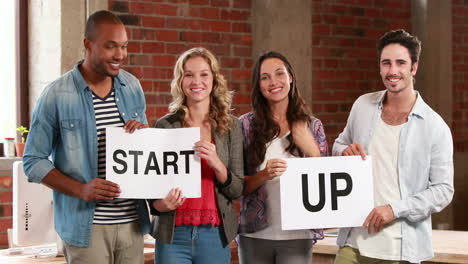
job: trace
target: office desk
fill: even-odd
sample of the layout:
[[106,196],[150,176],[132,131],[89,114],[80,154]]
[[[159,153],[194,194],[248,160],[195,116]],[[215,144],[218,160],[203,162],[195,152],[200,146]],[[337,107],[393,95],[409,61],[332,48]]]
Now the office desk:
[[[0,250],[0,263],[5,264],[3,263],[16,264],[66,264],[65,257],[41,257],[25,256],[15,255],[11,256],[7,255],[9,250]],[[145,264],[154,264],[154,248],[149,247],[145,247],[144,250]]]
[[[468,264],[468,232],[456,231],[447,231],[433,230],[433,246],[435,254],[434,258],[424,263],[430,264],[439,263],[437,264],[448,263],[459,263]],[[327,237],[323,240],[320,240],[313,248],[313,264],[333,264],[337,249],[335,237]],[[66,264],[64,257],[48,258],[41,257],[37,258],[21,256],[5,256],[6,250],[0,250],[0,263],[23,264]],[[145,244],[144,254],[146,264],[152,264],[154,260],[154,248],[150,247],[149,244]],[[234,254],[238,254],[234,244],[230,244]]]

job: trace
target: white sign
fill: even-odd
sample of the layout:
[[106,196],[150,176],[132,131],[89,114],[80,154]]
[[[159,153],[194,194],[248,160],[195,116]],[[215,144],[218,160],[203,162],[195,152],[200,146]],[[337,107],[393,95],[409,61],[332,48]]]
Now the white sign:
[[201,198],[201,170],[200,159],[195,154],[193,147],[196,142],[200,140],[200,128],[161,129],[149,128],[137,130],[132,134],[127,133],[121,128],[106,128],[106,179],[119,184],[121,191],[120,198],[146,199],[151,198],[164,198],[172,188],[179,187],[186,198]]
[[300,158],[286,159],[288,167],[285,173],[280,178],[281,214],[282,230],[304,229],[362,226],[367,216],[374,207],[372,168],[372,161],[369,155],[365,161],[359,156],[342,157]]

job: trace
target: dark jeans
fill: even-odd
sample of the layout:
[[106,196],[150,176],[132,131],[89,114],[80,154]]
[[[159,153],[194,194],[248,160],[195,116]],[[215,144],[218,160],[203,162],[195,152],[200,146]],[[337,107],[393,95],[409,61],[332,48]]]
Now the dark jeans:
[[272,240],[252,238],[240,235],[238,241],[239,264],[312,264],[312,251],[313,241],[309,239],[281,240]]
[[199,226],[179,226],[175,228],[173,243],[171,244],[166,244],[158,241],[156,242],[155,257],[155,264],[230,264],[231,250],[229,246],[223,247],[222,244],[220,229],[217,227],[212,227],[209,225],[201,225]]

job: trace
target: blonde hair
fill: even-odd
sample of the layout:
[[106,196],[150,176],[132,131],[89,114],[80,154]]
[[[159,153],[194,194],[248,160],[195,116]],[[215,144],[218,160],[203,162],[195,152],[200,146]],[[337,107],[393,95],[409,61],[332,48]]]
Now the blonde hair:
[[169,106],[169,112],[174,113],[181,111],[183,112],[182,124],[185,125],[185,119],[189,111],[186,104],[186,97],[182,89],[182,81],[184,77],[184,67],[186,62],[191,58],[200,57],[206,61],[210,67],[213,75],[213,88],[210,97],[209,121],[212,127],[213,131],[223,134],[230,129],[231,119],[230,115],[233,93],[234,92],[228,90],[227,83],[224,77],[220,72],[220,66],[214,55],[207,49],[201,47],[197,47],[188,50],[181,54],[177,60],[174,69],[174,77],[171,82],[171,92],[173,99]]

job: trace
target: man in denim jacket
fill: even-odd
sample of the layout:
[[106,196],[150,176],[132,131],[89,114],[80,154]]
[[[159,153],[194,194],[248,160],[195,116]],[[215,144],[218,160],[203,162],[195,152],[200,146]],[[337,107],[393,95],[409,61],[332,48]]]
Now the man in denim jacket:
[[453,144],[450,130],[442,118],[425,103],[418,92],[414,90],[414,77],[417,71],[421,45],[418,39],[403,30],[396,30],[385,33],[378,43],[380,74],[386,90],[363,95],[357,99],[352,108],[346,127],[336,140],[333,147],[333,155],[361,155],[365,160],[366,154],[372,155],[375,207],[370,213],[361,227],[340,229],[337,242],[340,247],[334,264],[349,263],[416,263],[432,258],[433,254],[431,239],[432,234],[431,214],[440,211],[449,204],[453,196]]
[[128,41],[124,25],[118,17],[107,11],[98,11],[89,17],[86,25],[84,43],[86,50],[85,59],[77,63],[72,70],[50,84],[44,89],[34,108],[31,127],[23,160],[25,172],[30,181],[47,185],[54,190],[54,207],[55,227],[64,244],[64,251],[68,263],[143,263],[143,234],[150,232],[149,218],[145,201],[139,200],[119,199],[120,190],[118,185],[105,179],[105,127],[121,127],[130,133],[140,128],[148,127],[145,112],[145,101],[143,92],[139,82],[134,76],[119,68],[127,56],[127,47]]

